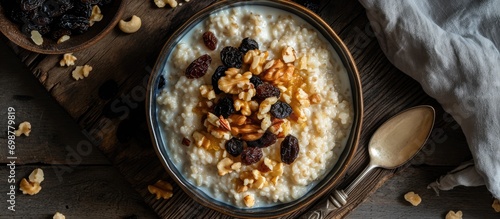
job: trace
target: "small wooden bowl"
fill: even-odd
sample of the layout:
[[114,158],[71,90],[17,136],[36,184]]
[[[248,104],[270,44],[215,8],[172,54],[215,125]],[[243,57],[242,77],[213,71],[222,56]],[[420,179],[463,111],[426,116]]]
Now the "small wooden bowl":
[[96,43],[111,31],[121,18],[124,10],[124,3],[120,0],[114,0],[112,3],[101,8],[102,13],[104,16],[100,22],[96,22],[88,31],[83,34],[77,35],[72,35],[69,40],[59,44],[55,41],[47,37],[44,37],[44,41],[42,45],[38,46],[32,40],[30,36],[21,32],[20,25],[10,20],[1,4],[0,7],[0,31],[11,41],[21,47],[30,51],[45,54],[60,54],[74,52],[88,47]]

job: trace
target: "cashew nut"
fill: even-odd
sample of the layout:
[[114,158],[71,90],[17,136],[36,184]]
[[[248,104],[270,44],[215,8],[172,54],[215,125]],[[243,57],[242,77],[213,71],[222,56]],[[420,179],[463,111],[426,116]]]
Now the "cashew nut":
[[133,33],[137,32],[140,28],[142,23],[141,24],[141,20],[138,16],[134,15],[133,15],[130,21],[128,21],[120,20],[119,25],[120,30],[121,30],[125,33]]

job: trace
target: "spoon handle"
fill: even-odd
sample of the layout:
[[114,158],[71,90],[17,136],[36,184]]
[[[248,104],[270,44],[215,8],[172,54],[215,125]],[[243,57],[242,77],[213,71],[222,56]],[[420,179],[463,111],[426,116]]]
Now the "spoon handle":
[[326,218],[329,213],[341,207],[347,203],[347,197],[352,191],[368,174],[372,170],[377,167],[371,163],[356,177],[354,181],[349,184],[345,190],[334,190],[329,196],[325,197],[316,204],[312,209],[300,217],[303,219],[322,219]]

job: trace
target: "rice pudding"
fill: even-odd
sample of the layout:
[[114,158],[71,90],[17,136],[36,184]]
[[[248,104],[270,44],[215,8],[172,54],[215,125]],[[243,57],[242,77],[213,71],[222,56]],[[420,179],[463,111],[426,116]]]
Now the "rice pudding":
[[[220,11],[201,22],[185,34],[168,57],[163,73],[167,83],[157,98],[160,118],[165,132],[170,159],[191,183],[198,186],[213,197],[224,202],[241,207],[258,207],[293,201],[302,196],[333,167],[343,149],[351,128],[353,117],[351,92],[345,68],[332,47],[316,30],[302,19],[285,11],[264,6],[241,6]],[[253,48],[251,42],[249,50],[241,53],[241,66],[227,66],[231,61],[225,60],[226,47],[238,48],[241,52],[245,40],[254,40],[259,48]],[[208,67],[206,74],[195,78],[186,75],[186,69],[190,68],[194,60],[209,56],[211,61],[205,63]],[[203,34],[212,32],[218,41],[214,51],[204,44]],[[214,83],[213,78],[218,71],[223,73]]]

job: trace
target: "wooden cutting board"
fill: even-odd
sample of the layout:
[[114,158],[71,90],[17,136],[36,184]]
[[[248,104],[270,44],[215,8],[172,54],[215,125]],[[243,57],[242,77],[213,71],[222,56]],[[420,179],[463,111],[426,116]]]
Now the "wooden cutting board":
[[[157,8],[152,1],[126,1],[126,8],[124,15],[127,19],[134,14],[142,18],[142,28],[136,34],[123,34],[117,28],[95,45],[85,50],[74,53],[77,58],[77,65],[89,64],[94,67],[88,79],[77,81],[71,78],[72,68],[58,66],[61,55],[44,55],[33,53],[12,45],[16,53],[39,81],[56,100],[78,123],[89,139],[100,148],[113,164],[118,168],[135,190],[143,196],[145,202],[163,218],[230,218],[220,213],[202,206],[193,200],[174,184],[174,197],[169,200],[156,200],[147,190],[147,186],[161,179],[173,181],[164,170],[153,149],[146,125],[145,108],[146,85],[150,72],[163,45],[172,33],[188,18],[198,11],[216,1],[214,0],[192,0],[174,8]],[[379,125],[389,117],[406,108],[422,104],[432,105],[441,111],[437,103],[425,94],[418,84],[391,65],[382,52],[373,31],[380,29],[376,25],[372,28],[361,5],[356,1],[344,0],[321,1],[318,13],[337,33],[351,51],[360,71],[365,105],[363,129],[358,151],[346,175],[337,186],[344,187],[361,171],[368,162],[366,146],[371,135]],[[395,173],[407,168],[404,166],[395,170],[375,170],[351,195],[347,205],[333,213],[328,217],[342,217],[351,211]],[[294,218],[309,209],[306,208],[282,218]]]

